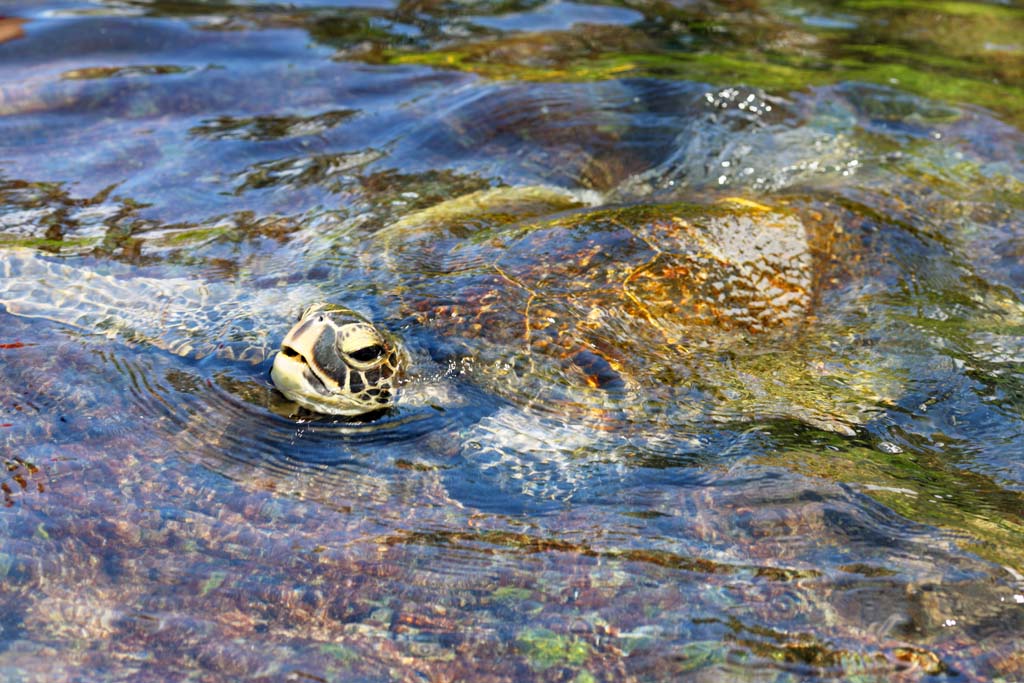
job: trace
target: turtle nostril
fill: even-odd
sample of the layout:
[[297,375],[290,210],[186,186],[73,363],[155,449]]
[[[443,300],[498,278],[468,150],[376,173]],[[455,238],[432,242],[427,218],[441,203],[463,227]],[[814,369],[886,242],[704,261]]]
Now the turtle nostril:
[[300,353],[293,348],[284,344],[281,349],[281,353],[287,357],[292,358],[298,359],[305,362],[305,360]]

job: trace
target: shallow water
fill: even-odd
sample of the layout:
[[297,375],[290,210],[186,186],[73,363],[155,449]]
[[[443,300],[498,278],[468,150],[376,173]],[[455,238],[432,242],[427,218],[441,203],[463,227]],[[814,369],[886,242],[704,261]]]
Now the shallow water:
[[[0,676],[7,680],[1020,680],[1024,671],[1024,405],[1024,10],[1014,2],[763,1],[647,3],[136,2],[0,3],[0,443],[6,471],[0,482]],[[814,295],[795,335],[709,333],[666,342],[673,318],[601,307],[572,280],[591,238],[628,266],[640,265],[631,240],[673,237],[659,220],[729,196],[794,211],[829,248],[813,269]],[[271,388],[268,355],[308,301],[343,301],[401,336],[416,361],[401,406],[371,420],[341,422],[299,413]],[[484,187],[555,184],[620,213],[557,213],[556,223],[481,214],[442,229],[393,226],[416,211]],[[546,362],[518,350],[518,310],[545,304],[555,320],[577,320],[590,348],[613,359],[588,388],[577,381],[595,355]],[[480,332],[452,312],[482,299],[496,263],[519,284],[521,301]]]

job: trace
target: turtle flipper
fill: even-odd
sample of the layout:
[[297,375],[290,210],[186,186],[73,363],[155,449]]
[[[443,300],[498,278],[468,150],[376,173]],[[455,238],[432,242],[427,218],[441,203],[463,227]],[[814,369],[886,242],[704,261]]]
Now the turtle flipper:
[[377,236],[387,239],[432,227],[448,227],[469,221],[479,223],[487,216],[500,225],[600,203],[600,195],[589,191],[574,191],[545,185],[532,185],[493,188],[446,200],[435,205],[412,213],[382,229]]
[[206,283],[181,277],[159,278],[104,273],[55,261],[27,248],[0,252],[0,303],[10,314],[49,320],[89,332],[134,343],[148,343],[177,355],[199,359],[211,355],[258,363],[268,357],[289,322],[287,304],[279,290],[242,291],[241,287],[228,283]]

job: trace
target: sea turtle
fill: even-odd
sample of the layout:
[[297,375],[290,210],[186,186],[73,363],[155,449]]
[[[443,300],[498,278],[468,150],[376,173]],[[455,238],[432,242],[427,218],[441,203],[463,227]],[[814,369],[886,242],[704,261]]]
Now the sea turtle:
[[[383,301],[398,303],[395,317],[405,316],[432,333],[431,356],[456,364],[458,372],[483,389],[530,411],[565,416],[588,426],[616,419],[634,423],[655,414],[719,420],[790,417],[831,430],[850,434],[874,404],[842,362],[829,364],[824,347],[844,341],[822,327],[815,311],[838,233],[831,226],[805,223],[794,211],[736,198],[704,204],[670,204],[591,208],[596,198],[545,186],[483,190],[415,213],[380,230],[367,240],[362,257]],[[281,338],[270,375],[285,397],[312,411],[350,416],[389,409],[395,401],[410,358],[392,334],[342,304],[314,303],[320,291],[300,284],[241,292],[234,285],[132,276],[125,279],[68,266],[26,250],[4,251],[0,301],[10,313],[46,318],[77,327],[153,343],[174,353],[198,358],[211,353],[256,362],[265,360]],[[287,335],[281,322],[294,310],[304,311]]]
[[394,292],[403,310],[418,324],[436,332],[446,355],[466,360],[458,371],[497,394],[542,414],[617,416],[633,423],[670,413],[689,422],[709,416],[712,420],[793,418],[823,429],[849,434],[875,410],[883,396],[878,379],[857,371],[850,356],[852,329],[830,311],[819,311],[845,245],[843,231],[831,222],[803,218],[793,209],[733,197],[710,202],[567,209],[574,203],[566,193],[540,194],[504,188],[479,192],[409,216],[378,233],[379,269],[393,273],[394,280],[382,288]]

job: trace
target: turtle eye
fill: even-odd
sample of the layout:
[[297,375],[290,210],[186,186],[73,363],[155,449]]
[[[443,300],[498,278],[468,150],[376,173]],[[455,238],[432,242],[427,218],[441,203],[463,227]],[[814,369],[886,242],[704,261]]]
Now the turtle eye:
[[364,363],[370,362],[379,358],[384,354],[385,350],[382,345],[373,345],[364,347],[349,353],[348,354],[351,358],[359,362]]

